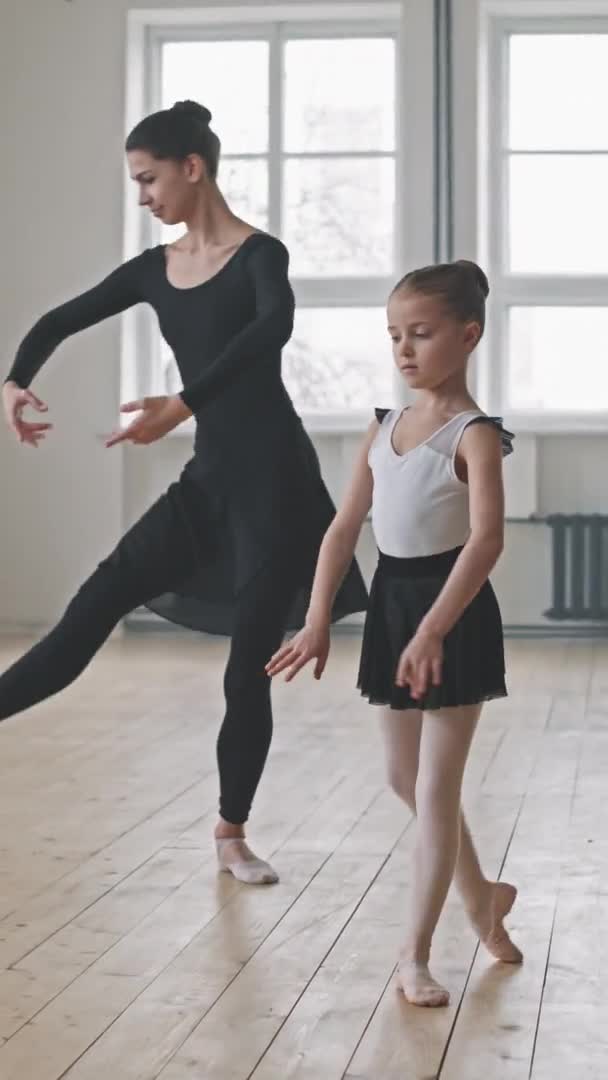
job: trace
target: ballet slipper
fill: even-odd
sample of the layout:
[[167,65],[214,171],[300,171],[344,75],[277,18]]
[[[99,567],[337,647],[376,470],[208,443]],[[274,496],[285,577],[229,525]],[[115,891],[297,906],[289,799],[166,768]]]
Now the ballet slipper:
[[244,883],[253,885],[264,884],[276,884],[279,880],[278,875],[269,863],[255,856],[248,846],[243,838],[221,838],[216,840],[216,847],[219,866],[221,872],[230,873],[238,880]]

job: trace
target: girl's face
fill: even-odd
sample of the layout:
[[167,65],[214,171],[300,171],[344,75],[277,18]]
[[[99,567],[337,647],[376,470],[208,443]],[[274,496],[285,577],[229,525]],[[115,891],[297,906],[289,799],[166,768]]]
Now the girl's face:
[[464,376],[469,355],[479,340],[480,328],[476,322],[463,323],[447,312],[439,297],[431,296],[404,288],[393,294],[389,300],[387,309],[389,333],[393,344],[393,357],[397,367],[412,389],[437,389],[448,380],[458,375]]
[[145,150],[128,151],[127,158],[130,177],[137,183],[139,190],[139,205],[148,207],[151,213],[165,224],[172,225],[187,221],[192,214],[196,205],[198,196],[197,187],[206,175],[204,164],[198,155],[191,155],[183,161],[177,161],[170,159],[157,159]]

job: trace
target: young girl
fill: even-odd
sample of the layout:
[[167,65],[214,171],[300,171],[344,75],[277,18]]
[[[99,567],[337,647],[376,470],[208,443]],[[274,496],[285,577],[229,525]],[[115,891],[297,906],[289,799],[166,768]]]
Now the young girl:
[[[158,316],[161,331],[174,352],[185,389],[178,394],[145,398],[122,407],[136,418],[107,443],[151,444],[194,414],[196,424],[193,456],[180,476],[99,565],[71,601],[58,625],[0,677],[0,720],[28,708],[64,688],[80,674],[123,616],[143,603],[171,620],[192,628],[232,636],[224,683],[226,710],[217,745],[220,780],[220,812],[215,832],[220,868],[251,884],[277,881],[275,870],[252,853],[245,842],[245,826],[273,734],[269,683],[263,666],[288,627],[302,626],[320,542],[335,512],[320,474],[317,457],[281,379],[281,350],[292,332],[294,300],[288,277],[288,252],[278,239],[255,230],[230,210],[217,183],[220,142],[210,127],[211,113],[202,106],[186,100],[143,119],[129,135],[126,146],[128,165],[143,207],[166,224],[186,223],[185,234],[173,244],[153,247],[115,269],[100,284],[43,316],[24,338],[2,393],[6,419],[21,443],[37,446],[51,425],[24,418],[27,405],[44,412],[47,408],[28,387],[53,350],[67,337],[139,303],[148,303]],[[354,562],[334,605],[334,618],[366,607],[368,595]]]
[[431,977],[428,965],[433,934],[453,876],[476,933],[495,958],[515,964],[523,958],[502,924],[517,895],[511,884],[488,881],[483,875],[461,807],[461,788],[467,757],[483,701],[506,696],[501,616],[488,576],[502,551],[503,537],[502,457],[511,451],[511,436],[496,419],[484,415],[466,389],[467,360],[483,334],[488,283],[483,271],[473,263],[462,261],[413,270],[396,285],[388,302],[388,320],[395,364],[411,389],[418,391],[413,405],[403,410],[378,410],[363,443],[348,493],[322,544],[305,627],[273,656],[266,670],[271,676],[285,670],[288,682],[310,659],[315,659],[314,677],[321,677],[328,657],[331,604],[370,507],[379,554],[364,632],[358,686],[368,701],[385,706],[382,719],[390,785],[418,816],[411,923],[398,968],[398,983],[411,1004],[446,1006],[450,994]]

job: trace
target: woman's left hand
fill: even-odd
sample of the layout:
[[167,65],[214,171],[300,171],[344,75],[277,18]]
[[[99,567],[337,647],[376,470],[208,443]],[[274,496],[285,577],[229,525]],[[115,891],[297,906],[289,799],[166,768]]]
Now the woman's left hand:
[[402,653],[398,663],[395,681],[397,686],[404,687],[409,684],[411,696],[415,699],[423,697],[430,685],[436,686],[440,685],[442,676],[443,642],[441,636],[425,631],[419,631],[412,639]]
[[139,414],[125,429],[114,433],[106,440],[106,447],[110,447],[124,441],[129,441],[138,445],[146,445],[161,438],[192,415],[191,411],[185,404],[179,395],[148,397],[121,405],[121,413],[139,412]]

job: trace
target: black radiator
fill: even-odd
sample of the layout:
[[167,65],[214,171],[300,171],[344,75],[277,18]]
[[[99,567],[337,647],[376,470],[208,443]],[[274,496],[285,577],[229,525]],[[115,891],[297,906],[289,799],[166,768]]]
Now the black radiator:
[[545,612],[546,617],[556,620],[608,620],[608,515],[594,514],[554,514],[545,519],[552,532],[553,594],[551,608]]

